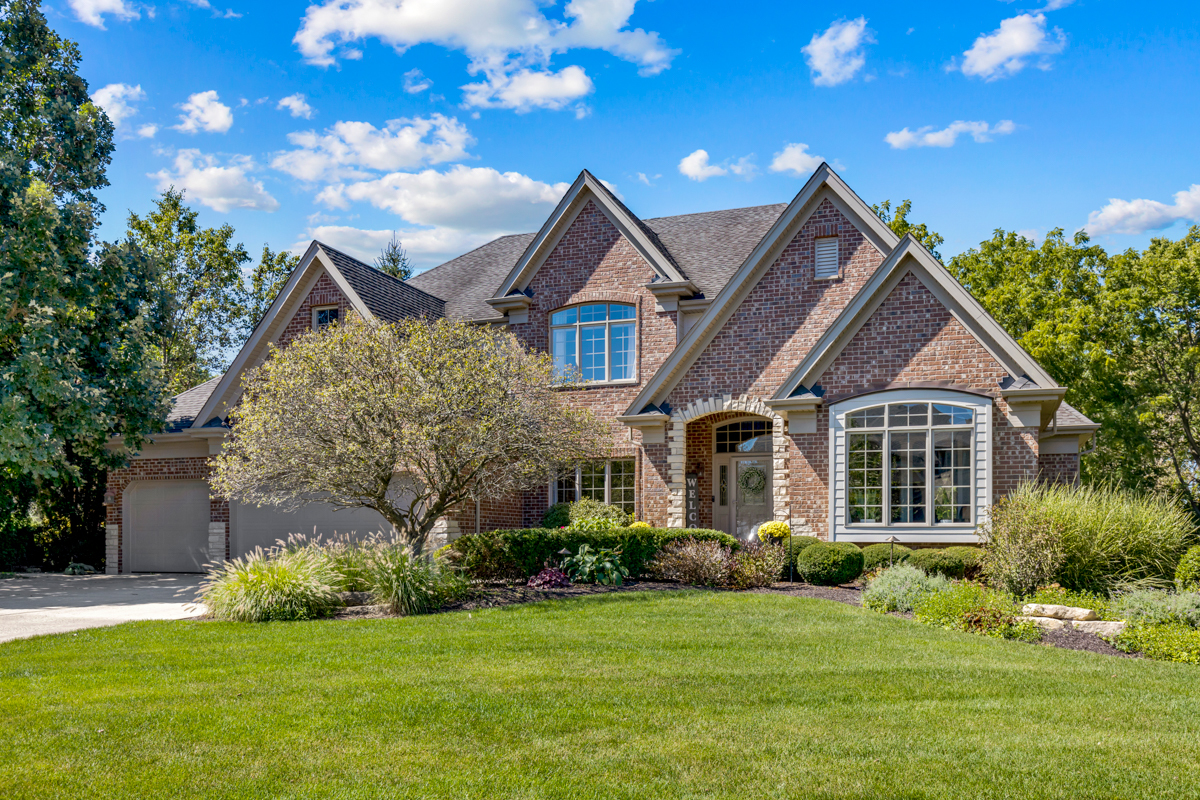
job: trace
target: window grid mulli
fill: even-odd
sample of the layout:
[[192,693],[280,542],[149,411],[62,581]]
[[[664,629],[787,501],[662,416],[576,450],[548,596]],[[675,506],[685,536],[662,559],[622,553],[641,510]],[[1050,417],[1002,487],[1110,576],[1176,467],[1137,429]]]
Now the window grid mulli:
[[633,380],[634,375],[635,329],[635,311],[633,305],[617,304],[588,304],[558,310],[551,315],[551,351],[556,371],[561,375],[577,370],[585,381],[602,382]]
[[[937,523],[971,523],[972,508],[974,413],[971,409],[942,403],[897,403],[860,409],[846,414],[847,442],[847,517],[850,524],[881,523],[886,519],[890,524],[929,524],[932,498],[932,522]],[[884,459],[886,445],[887,467]]]
[[554,503],[572,502],[586,497],[618,507],[631,515],[635,513],[635,463],[633,459],[586,462],[576,469],[575,473],[564,476],[555,481],[552,487],[551,497]]
[[718,427],[715,432],[715,450],[717,454],[741,452],[749,452],[757,449],[755,440],[770,433],[767,420],[747,420],[740,422],[736,422]]

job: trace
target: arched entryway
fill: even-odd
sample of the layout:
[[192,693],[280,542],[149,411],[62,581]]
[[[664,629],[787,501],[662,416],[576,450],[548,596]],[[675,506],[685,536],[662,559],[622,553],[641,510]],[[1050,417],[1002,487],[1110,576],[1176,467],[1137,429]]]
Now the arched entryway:
[[760,525],[775,518],[773,502],[773,453],[771,420],[755,416],[716,424],[713,430],[712,520],[714,529],[722,530],[742,540],[749,540],[755,536]]
[[[757,398],[724,396],[695,402],[673,412],[669,430],[671,503],[669,525],[673,527],[710,527],[746,538],[753,537],[763,522],[788,519],[787,486],[787,445],[783,420]],[[694,482],[689,493],[688,481]]]

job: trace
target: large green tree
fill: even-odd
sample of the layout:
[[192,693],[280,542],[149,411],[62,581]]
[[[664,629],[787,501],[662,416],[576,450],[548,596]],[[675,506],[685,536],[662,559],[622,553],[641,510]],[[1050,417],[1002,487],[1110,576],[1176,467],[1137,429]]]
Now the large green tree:
[[906,199],[896,206],[893,211],[890,200],[886,200],[879,204],[871,205],[874,211],[897,235],[902,237],[909,232],[929,250],[940,262],[941,256],[937,249],[944,242],[944,238],[939,234],[929,229],[925,223],[916,224],[909,221],[908,216],[911,212],[912,204],[911,200]]
[[273,252],[269,246],[264,244],[260,260],[251,273],[246,323],[251,328],[258,323],[299,263],[300,257],[286,251]]
[[86,83],[78,76],[79,48],[50,30],[35,1],[0,0],[0,472],[8,497],[7,507],[17,509],[34,497],[59,524],[52,561],[74,558],[98,562],[103,555],[102,498],[105,470],[122,462],[123,456],[107,447],[115,435],[135,449],[161,420],[165,408],[148,348],[151,265],[133,246],[96,243],[97,215],[103,210],[94,192],[107,184],[104,172],[112,153],[113,124],[89,99]]
[[128,238],[152,258],[157,270],[157,289],[155,344],[169,393],[176,394],[205,381],[224,366],[229,350],[240,342],[246,330],[247,308],[253,305],[244,285],[241,266],[251,260],[243,245],[233,241],[234,229],[228,224],[206,228],[198,223],[198,213],[185,204],[183,193],[171,187],[156,200],[154,210],[142,217],[131,212],[128,221]]
[[1200,232],[1195,229],[1179,242],[1156,238],[1145,252],[1133,250],[1112,258],[1080,231],[1069,241],[1061,229],[1054,229],[1040,245],[1018,234],[997,229],[992,239],[951,259],[948,268],[983,305],[1059,382],[1068,387],[1067,400],[1102,426],[1093,451],[1082,460],[1085,477],[1131,488],[1163,490],[1179,495],[1200,518],[1196,465],[1200,457],[1200,434],[1194,412],[1200,399],[1196,373],[1200,350]]

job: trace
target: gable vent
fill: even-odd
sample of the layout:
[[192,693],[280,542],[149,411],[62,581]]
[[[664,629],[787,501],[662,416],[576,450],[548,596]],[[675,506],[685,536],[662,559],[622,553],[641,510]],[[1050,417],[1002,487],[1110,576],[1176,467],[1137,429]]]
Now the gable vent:
[[839,277],[839,255],[838,238],[834,236],[815,239],[815,278],[820,279],[835,278]]

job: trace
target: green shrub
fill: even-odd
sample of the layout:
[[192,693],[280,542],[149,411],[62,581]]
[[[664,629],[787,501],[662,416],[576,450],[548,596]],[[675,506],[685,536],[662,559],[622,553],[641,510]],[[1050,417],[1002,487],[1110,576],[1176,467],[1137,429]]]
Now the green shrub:
[[946,590],[926,595],[917,602],[914,609],[916,619],[924,624],[951,630],[959,630],[1002,638],[1035,641],[1041,638],[1040,630],[1031,622],[1017,620],[1015,599],[1009,593],[990,589],[979,583],[963,581],[954,583]]
[[652,527],[647,523],[643,521],[633,521],[628,527],[632,529],[648,529]]
[[989,518],[979,531],[986,545],[982,558],[982,573],[991,585],[1018,596],[1030,595],[1040,586],[1051,583],[1064,561],[1064,530],[1061,520],[1048,511],[1037,486],[1023,483],[1017,490],[1004,497],[991,508]]
[[714,539],[702,540],[690,537],[669,541],[648,565],[650,573],[660,579],[701,586],[724,586],[728,584],[734,565],[731,548]]
[[1194,628],[1200,627],[1200,593],[1190,592],[1175,594],[1160,590],[1136,590],[1118,597],[1114,605],[1114,611],[1117,617],[1133,623],[1148,625],[1182,624]]
[[466,590],[465,580],[437,559],[427,555],[414,555],[404,543],[380,541],[369,548],[366,564],[372,596],[376,603],[384,605],[393,613],[407,616],[428,613],[461,596]]
[[1113,603],[1107,597],[1093,593],[1069,590],[1056,584],[1039,588],[1035,593],[1019,600],[1021,604],[1037,604],[1060,605],[1087,608],[1095,611],[1099,618],[1105,620],[1116,620],[1122,618],[1113,612]]
[[743,589],[771,586],[779,580],[787,559],[786,551],[777,543],[751,543],[746,544],[732,556],[733,566],[730,582],[734,588]]
[[603,517],[586,517],[570,521],[572,522],[565,529],[570,532],[605,532],[615,530],[622,527],[611,519]]
[[632,521],[632,516],[618,507],[586,497],[568,504],[568,512],[571,524],[586,519],[601,519],[609,521],[614,528],[622,528],[628,526]]
[[620,562],[634,578],[643,575],[648,563],[670,542],[678,539],[693,538],[702,541],[716,541],[734,550],[740,546],[736,539],[718,531],[698,529],[627,528],[593,532],[536,528],[524,530],[493,531],[462,536],[451,544],[452,559],[468,574],[479,579],[504,579],[525,580],[539,572],[548,562],[556,564],[562,559],[559,553],[563,548],[575,553],[583,543],[597,549],[603,548],[620,551]]
[[[916,604],[926,595],[948,589],[951,583],[942,575],[927,575],[923,570],[910,565],[898,563],[894,566],[885,568],[872,580],[863,594],[863,607],[882,612],[905,612],[912,611]],[[864,554],[871,548],[864,549]]]
[[982,564],[982,551],[979,547],[967,546],[953,546],[944,548],[943,552],[950,556],[959,558],[964,563],[964,578],[975,580],[980,575]]
[[1176,588],[1180,591],[1200,591],[1200,545],[1190,547],[1177,566],[1175,577]]
[[629,576],[629,571],[619,563],[620,551],[602,548],[594,551],[587,543],[581,545],[577,553],[564,561],[563,569],[572,581],[579,583],[598,583],[602,585],[622,585],[623,579]]
[[861,575],[863,570],[863,555],[860,549],[849,543],[831,543],[820,542],[807,546],[796,558],[796,570],[806,582],[821,585],[835,585],[849,582]]
[[893,550],[894,546],[894,564],[898,565],[906,562],[908,557],[913,551],[905,546],[885,543],[876,543],[863,548],[864,564],[864,571],[870,571],[882,567],[892,566]]
[[951,579],[960,579],[964,576],[965,566],[961,557],[940,549],[919,549],[913,551],[909,556],[906,563],[921,569],[927,573],[934,574],[940,574]]
[[556,503],[549,508],[543,515],[541,522],[541,528],[553,529],[563,528],[570,524],[570,503]]
[[18,566],[27,566],[41,563],[41,558],[35,545],[36,526],[25,513],[13,513],[0,517],[0,569],[9,570]]
[[1124,631],[1109,639],[1113,645],[1124,652],[1140,653],[1149,659],[1194,664],[1200,664],[1200,630],[1182,624],[1158,625],[1147,625],[1133,624],[1125,627]]
[[1062,559],[1052,578],[1066,588],[1110,595],[1120,588],[1166,588],[1173,583],[1177,566],[1189,546],[1194,527],[1191,518],[1179,505],[1164,497],[1135,494],[1109,488],[1086,486],[1025,484],[1009,496],[1038,509],[1060,533]]
[[201,589],[201,599],[213,616],[220,620],[247,622],[311,619],[327,615],[340,604],[334,586],[340,577],[330,569],[329,562],[315,548],[303,547],[292,551],[256,548],[254,552],[219,565],[211,570]]

